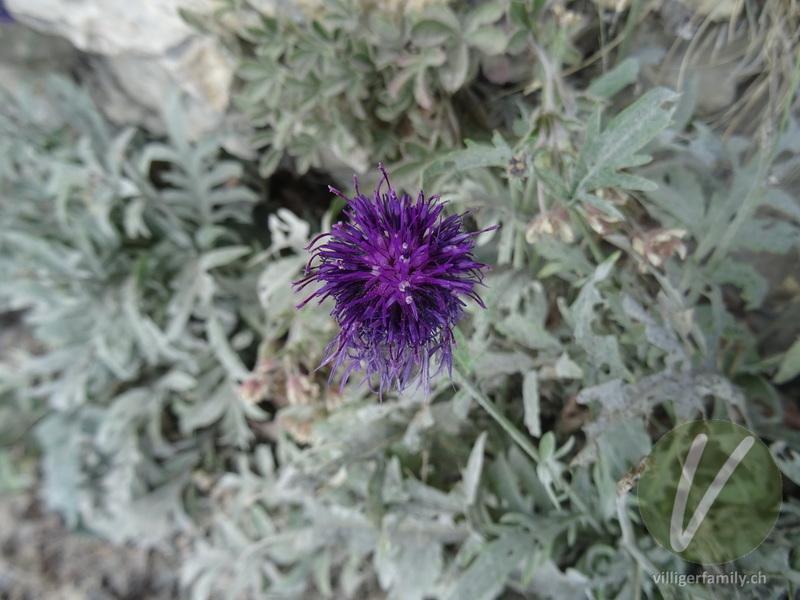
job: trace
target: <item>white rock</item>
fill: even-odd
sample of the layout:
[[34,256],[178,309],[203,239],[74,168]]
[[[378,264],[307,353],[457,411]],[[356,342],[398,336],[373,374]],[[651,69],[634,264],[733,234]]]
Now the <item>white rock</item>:
[[216,0],[6,0],[5,4],[15,19],[37,30],[66,38],[77,48],[90,54],[89,62],[96,70],[88,76],[90,87],[99,98],[101,107],[112,120],[122,123],[142,125],[156,131],[163,131],[160,115],[164,100],[176,86],[185,94],[191,136],[196,137],[218,125],[228,107],[235,63],[222,46],[210,37],[202,35],[182,20],[178,12],[179,6],[200,14],[208,14],[218,7]]
[[182,41],[193,33],[187,24],[183,22],[177,12],[175,3],[170,0],[141,0],[135,3],[128,0],[6,0],[7,7],[15,18],[40,31],[65,37],[80,50],[107,55],[121,54],[134,50],[143,54],[161,54]]

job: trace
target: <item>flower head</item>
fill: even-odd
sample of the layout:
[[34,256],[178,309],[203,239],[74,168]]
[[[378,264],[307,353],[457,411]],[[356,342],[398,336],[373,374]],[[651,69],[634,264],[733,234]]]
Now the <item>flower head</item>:
[[[421,190],[415,202],[410,196],[399,196],[390,183],[385,169],[379,164],[382,178],[371,199],[360,193],[357,180],[354,176],[356,196],[350,199],[331,186],[330,191],[346,200],[349,222],[335,224],[330,232],[318,236],[307,248],[312,254],[303,278],[294,284],[299,290],[314,281],[323,284],[298,309],[315,297],[321,301],[330,296],[335,300],[334,316],[341,329],[329,346],[321,366],[333,362],[333,372],[345,364],[342,386],[354,370],[363,371],[373,390],[377,378],[379,394],[392,387],[402,392],[416,379],[428,389],[431,358],[439,364],[434,376],[446,367],[449,373],[452,367],[453,326],[463,316],[465,304],[462,297],[469,297],[485,308],[474,287],[481,282],[484,265],[474,261],[472,236],[483,232],[469,233],[462,231],[464,214],[442,217],[443,204],[437,195],[425,198]],[[388,190],[381,195],[381,187],[385,181]]]
[[567,212],[562,208],[558,207],[551,211],[542,213],[536,216],[527,227],[525,234],[526,241],[532,244],[536,243],[543,239],[548,238],[560,237],[563,242],[572,243],[575,237]]
[[[639,232],[634,235],[631,244],[633,250],[644,258],[644,262],[659,268],[673,255],[677,255],[681,260],[685,259],[687,252],[687,246],[683,240],[688,234],[686,230],[673,228],[674,229],[660,228],[645,232]],[[642,263],[640,267],[641,272],[646,272],[646,266]]]

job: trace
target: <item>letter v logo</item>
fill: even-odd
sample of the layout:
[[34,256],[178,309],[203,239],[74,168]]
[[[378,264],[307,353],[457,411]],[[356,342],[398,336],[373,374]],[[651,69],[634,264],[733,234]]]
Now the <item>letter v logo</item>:
[[732,422],[717,420],[700,420],[686,423],[662,435],[654,445],[644,462],[637,483],[638,502],[643,522],[661,546],[682,559],[701,564],[721,564],[737,559],[752,551],[769,535],[780,513],[782,496],[782,475],[768,446],[754,433]]
[[674,552],[683,552],[688,547],[715,501],[736,468],[742,461],[755,442],[755,438],[751,436],[742,439],[738,445],[719,470],[697,506],[685,530],[683,530],[684,517],[689,494],[700,461],[708,439],[707,434],[701,433],[696,436],[687,455],[677,488],[670,524],[670,543]]

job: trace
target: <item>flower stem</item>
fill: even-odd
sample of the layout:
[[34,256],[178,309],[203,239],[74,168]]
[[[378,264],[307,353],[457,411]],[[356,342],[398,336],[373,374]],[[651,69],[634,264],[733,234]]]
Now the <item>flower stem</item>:
[[[519,430],[482,391],[465,376],[457,365],[453,370],[453,380],[471,395],[481,406],[506,432],[533,461],[537,466],[542,463],[539,452],[528,437]],[[554,474],[554,482],[566,495],[574,506],[584,514],[588,522],[596,531],[601,532],[602,528],[582,499],[576,495],[573,489],[559,476]],[[561,507],[556,502],[555,506],[556,510],[561,511]]]
[[454,367],[453,372],[453,379],[457,383],[471,395],[481,406],[506,432],[535,463],[539,465],[540,459],[538,451],[527,437],[514,426],[511,422],[488,397],[469,381],[469,379],[461,373],[460,369]]

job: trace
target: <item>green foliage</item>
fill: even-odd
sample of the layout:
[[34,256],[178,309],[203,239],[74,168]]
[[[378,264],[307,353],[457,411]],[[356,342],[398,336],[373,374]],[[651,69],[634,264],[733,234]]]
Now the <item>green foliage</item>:
[[[164,106],[169,139],[157,141],[107,125],[82,92],[59,80],[50,84],[60,109],[47,124],[29,114],[24,96],[9,99],[0,112],[1,300],[4,308],[22,309],[36,345],[0,366],[3,421],[21,424],[0,429],[8,453],[0,453],[0,484],[6,490],[26,484],[24,469],[7,458],[19,446],[39,452],[44,498],[71,524],[112,539],[164,544],[180,528],[189,540],[179,576],[191,599],[268,597],[425,599],[685,597],[683,591],[653,582],[653,573],[688,568],[654,542],[640,521],[632,492],[639,464],[658,435],[685,421],[705,417],[741,421],[771,443],[785,477],[797,482],[800,438],[785,425],[775,383],[798,375],[797,343],[778,356],[766,356],[746,319],[764,304],[770,285],[751,263],[752,252],[796,252],[800,211],[781,185],[797,168],[797,121],[754,145],[735,138],[725,141],[701,122],[671,120],[692,113],[692,98],[658,87],[629,98],[642,66],[636,57],[577,81],[563,74],[583,60],[576,49],[581,27],[537,2],[436,3],[401,16],[338,0],[310,19],[263,16],[244,33],[253,53],[243,59],[240,107],[258,128],[259,172],[271,174],[287,154],[300,174],[333,156],[357,172],[380,159],[391,164],[393,183],[440,194],[458,211],[472,207],[476,229],[501,224],[500,230],[476,237],[478,258],[495,268],[486,278],[485,310],[473,306],[457,331],[453,382],[437,380],[429,404],[414,396],[378,402],[365,387],[327,385],[328,367],[315,370],[335,329],[328,304],[298,313],[292,286],[304,266],[313,229],[329,230],[336,206],[312,224],[271,198],[266,223],[252,223],[256,194],[242,183],[248,166],[221,156],[218,138],[189,142],[177,98]],[[795,556],[798,502],[790,492],[775,535],[735,567],[769,574],[762,595],[797,594],[800,570]],[[524,75],[500,81],[497,60],[531,65]],[[257,248],[251,226],[270,231],[266,248]],[[720,591],[695,587],[686,593],[709,598]]]
[[464,104],[476,104],[476,83],[483,61],[508,52],[523,59],[528,49],[516,42],[519,27],[509,19],[508,8],[502,3],[488,2],[470,9],[460,2],[451,7],[437,1],[404,17],[365,8],[366,3],[351,0],[328,1],[310,22],[298,23],[293,16],[261,17],[259,26],[243,32],[248,42],[255,46],[253,57],[243,60],[239,74],[246,82],[238,103],[255,125],[264,128],[254,139],[255,146],[265,148],[259,162],[262,175],[273,173],[285,153],[292,157],[298,173],[304,173],[311,167],[331,166],[327,153],[359,173],[378,161],[394,163],[430,156],[432,149],[453,147],[461,141],[465,129],[486,120],[486,116],[464,120]]
[[792,379],[800,375],[800,339],[791,346],[784,357],[776,374],[774,379],[776,383],[783,383]]
[[672,110],[664,106],[670,104],[673,108],[677,97],[675,93],[665,89],[654,89],[619,114],[601,131],[599,106],[593,113],[588,122],[586,133],[586,140],[570,178],[570,195],[577,200],[582,200],[614,216],[620,215],[609,203],[598,199],[590,194],[594,190],[613,187],[618,187],[633,190],[653,190],[655,185],[639,177],[621,173],[620,171],[645,164],[652,159],[648,156],[635,154],[669,124]]
[[[631,59],[589,85],[586,94],[563,95],[555,77],[545,80],[542,96],[550,99],[549,113],[520,98],[509,104],[508,128],[480,132],[460,149],[455,136],[424,140],[441,130],[415,130],[417,152],[403,133],[392,129],[376,157],[399,157],[401,179],[419,173],[426,188],[480,209],[474,216],[480,228],[500,223],[503,228],[481,249],[487,262],[506,266],[487,277],[486,310],[472,310],[468,329],[458,332],[456,393],[443,386],[429,408],[410,399],[380,410],[353,398],[329,413],[286,406],[275,418],[303,415],[313,432],[301,438],[293,427],[277,444],[279,494],[263,493],[263,514],[283,514],[283,538],[291,548],[290,571],[267,567],[266,586],[255,577],[256,565],[242,566],[233,551],[225,567],[234,588],[301,596],[313,586],[320,595],[356,597],[379,585],[392,598],[493,598],[516,593],[569,597],[585,587],[602,597],[629,597],[637,580],[644,593],[672,595],[641,574],[678,567],[649,537],[630,511],[624,484],[652,444],[653,418],[659,431],[700,416],[743,420],[763,435],[787,436],[775,420],[756,410],[738,383],[755,374],[763,383],[774,367],[759,363],[753,340],[720,300],[720,265],[743,248],[787,251],[796,237],[795,225],[743,225],[752,235],[718,239],[708,249],[719,261],[680,260],[689,245],[702,245],[707,224],[736,220],[740,208],[723,199],[767,198],[790,208],[777,192],[765,192],[753,170],[764,158],[747,159],[717,141],[698,123],[690,133],[669,129],[679,96],[667,89],[652,90],[612,118],[604,103],[636,78],[639,64]],[[392,27],[374,15],[359,23],[366,33],[385,26],[380,44],[368,41],[362,56],[376,56],[397,44],[437,48],[423,58],[384,64],[384,83],[405,91],[403,111],[424,110],[431,95],[438,110],[451,111],[447,76],[435,78],[441,57],[459,44],[458,25],[441,7]],[[272,564],[271,541],[248,527],[250,517],[241,517],[236,538],[249,540],[240,549]],[[375,125],[376,116],[391,124],[385,105],[374,106],[347,131],[387,131]],[[226,516],[250,509],[220,506],[210,528],[221,535],[232,526]],[[715,178],[705,155],[731,160],[733,179]],[[729,366],[721,332],[739,343],[746,360]],[[532,26],[514,2],[505,17],[526,36]],[[286,36],[313,36],[313,26],[290,26]],[[659,225],[648,232],[637,201]],[[562,418],[571,397],[577,421]],[[552,59],[539,47],[537,59],[552,66]],[[550,216],[549,227],[533,227],[541,216]],[[664,181],[661,168],[676,168],[676,174]],[[189,571],[200,579],[202,558]],[[280,21],[271,21],[273,37],[282,31]],[[345,44],[356,44],[360,34],[353,32]],[[313,123],[312,111],[295,117]],[[342,111],[330,123],[348,122]],[[204,599],[213,586],[203,578]],[[564,574],[555,564],[576,565]],[[375,144],[366,134],[361,149]],[[415,505],[424,496],[429,511]],[[363,98],[386,100],[379,92]],[[763,235],[766,227],[780,239]],[[660,160],[643,169],[657,153]]]
[[[200,462],[199,449],[212,447],[215,440],[243,447],[251,437],[244,415],[258,412],[238,400],[233,383],[246,372],[235,351],[246,348],[253,333],[241,330],[241,316],[253,300],[249,293],[255,273],[246,269],[242,257],[253,252],[234,226],[248,221],[254,194],[237,183],[242,173],[241,164],[219,160],[217,141],[188,142],[178,98],[172,98],[164,111],[171,135],[168,142],[141,144],[132,129],[111,130],[84,94],[63,80],[50,80],[46,88],[61,108],[48,126],[26,120],[24,99],[10,98],[3,111],[3,127],[15,135],[4,138],[6,162],[2,173],[4,234],[0,243],[1,296],[4,307],[22,309],[37,346],[35,354],[22,358],[10,392],[35,424],[32,430],[43,451],[44,497],[72,526],[79,524],[117,540],[158,540],[172,530],[184,514],[181,499],[191,469]],[[154,186],[150,172],[157,172],[161,184]]]

